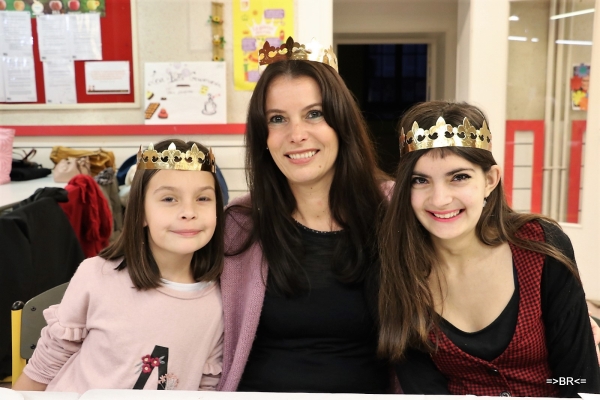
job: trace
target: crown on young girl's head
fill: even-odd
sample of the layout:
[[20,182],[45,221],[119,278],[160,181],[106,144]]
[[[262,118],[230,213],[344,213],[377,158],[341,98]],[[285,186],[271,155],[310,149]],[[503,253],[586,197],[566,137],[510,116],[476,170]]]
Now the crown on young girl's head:
[[457,127],[447,124],[443,118],[439,116],[436,125],[427,130],[421,129],[416,121],[412,124],[412,129],[405,134],[402,127],[400,138],[400,147],[401,155],[417,150],[446,147],[468,147],[481,149],[491,151],[491,143],[492,139],[491,134],[484,119],[483,126],[479,130],[472,126],[467,117],[465,117],[462,124]]
[[216,173],[216,164],[214,156],[211,149],[206,153],[199,149],[195,142],[190,149],[185,152],[177,150],[175,144],[171,143],[167,149],[160,152],[155,150],[151,142],[147,149],[142,152],[141,145],[137,155],[137,170],[157,170],[155,169],[169,170],[204,171]]
[[338,72],[338,67],[337,58],[333,51],[333,47],[326,48],[321,45],[314,39],[307,45],[297,43],[290,35],[285,43],[278,47],[271,46],[268,41],[265,41],[263,48],[259,50],[259,65],[266,65],[285,60],[305,60],[321,62],[330,66]]

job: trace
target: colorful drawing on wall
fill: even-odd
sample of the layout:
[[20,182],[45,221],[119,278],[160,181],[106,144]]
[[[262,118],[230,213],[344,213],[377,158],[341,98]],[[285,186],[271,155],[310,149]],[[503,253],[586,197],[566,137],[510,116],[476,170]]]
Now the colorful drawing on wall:
[[100,13],[103,18],[106,14],[105,0],[0,0],[0,10],[19,11],[26,11],[30,12],[33,18],[39,15],[48,14],[53,14],[55,15],[69,13]]
[[178,124],[222,124],[227,122],[226,113],[226,73],[225,62],[206,62],[152,63],[145,63],[145,124],[167,125]]
[[572,106],[573,110],[588,110],[589,86],[590,68],[590,64],[582,64],[573,66],[573,75],[570,84],[571,88]]
[[272,46],[280,46],[288,36],[294,36],[293,0],[233,0],[234,82],[235,90],[253,90],[260,75],[258,68],[258,50],[263,47],[264,42],[268,41]]

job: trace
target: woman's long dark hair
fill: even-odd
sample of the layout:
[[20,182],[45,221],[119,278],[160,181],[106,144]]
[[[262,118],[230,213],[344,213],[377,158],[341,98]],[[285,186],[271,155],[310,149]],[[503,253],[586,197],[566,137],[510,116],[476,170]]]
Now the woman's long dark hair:
[[[394,360],[401,359],[407,347],[431,349],[431,345],[428,341],[428,334],[435,325],[434,304],[428,282],[429,276],[438,263],[429,232],[421,225],[412,209],[411,200],[412,175],[417,161],[431,151],[438,152],[440,157],[453,153],[482,168],[486,174],[496,163],[491,152],[479,149],[458,147],[446,147],[437,149],[417,150],[402,156],[398,167],[394,191],[380,232],[381,282],[379,301],[380,332],[379,353]],[[496,246],[508,242],[519,247],[552,257],[563,263],[578,277],[574,262],[549,243],[521,239],[516,233],[524,224],[536,220],[543,220],[558,226],[556,222],[540,215],[513,212],[506,201],[501,181],[488,197],[476,229],[476,237],[487,246]],[[434,125],[441,115],[449,125],[456,126],[461,125],[465,116],[477,130],[487,120],[480,109],[465,103],[451,103],[435,101],[419,104],[408,110],[402,118],[399,127],[408,133],[414,121],[426,129]]]
[[308,77],[314,80],[320,88],[324,118],[328,125],[336,132],[339,143],[338,155],[334,166],[335,172],[329,194],[329,205],[332,217],[342,228],[343,242],[336,251],[334,273],[342,282],[356,282],[365,278],[365,266],[373,261],[377,254],[376,229],[384,196],[379,188],[385,176],[377,167],[373,147],[363,118],[354,98],[337,72],[329,66],[322,63],[309,61],[281,61],[268,66],[261,76],[250,100],[246,130],[246,165],[247,181],[252,203],[251,209],[232,206],[225,212],[234,218],[237,211],[252,215],[252,226],[250,236],[240,248],[226,249],[226,255],[234,255],[243,252],[254,242],[260,243],[265,258],[269,266],[268,284],[270,289],[287,296],[297,295],[307,288],[300,259],[302,253],[301,234],[291,215],[296,207],[296,202],[286,178],[277,166],[266,147],[268,132],[267,118],[265,112],[267,90],[275,79],[284,76],[292,78]]
[[[100,252],[99,256],[108,260],[113,260],[124,257],[124,262],[118,266],[118,270],[127,269],[134,286],[141,290],[155,288],[161,285],[161,277],[160,272],[149,246],[147,227],[144,227],[145,215],[144,202],[148,185],[151,179],[159,170],[139,170],[135,172],[130,191],[128,203],[125,212],[123,229],[118,239],[112,244]],[[210,281],[218,279],[222,270],[224,257],[223,197],[216,174],[212,173],[215,185],[217,223],[213,236],[206,245],[194,253],[191,263],[192,275],[196,281]],[[196,144],[201,151],[208,153],[208,149],[197,142],[187,142],[177,139],[167,139],[154,145],[155,150],[159,152],[165,151],[172,142],[176,145],[176,149],[184,152],[191,149],[192,145]]]

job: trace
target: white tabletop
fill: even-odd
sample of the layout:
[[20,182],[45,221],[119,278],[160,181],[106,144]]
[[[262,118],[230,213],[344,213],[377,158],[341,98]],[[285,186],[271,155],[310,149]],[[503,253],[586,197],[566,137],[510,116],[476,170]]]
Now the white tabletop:
[[19,392],[15,392],[22,395],[24,400],[78,400],[80,397],[78,393],[53,392],[44,392],[24,391]]
[[47,177],[24,181],[12,181],[6,184],[0,185],[0,208],[22,201],[32,195],[36,189],[44,187],[65,187],[67,183],[58,183],[54,182],[52,175],[48,175]]
[[[388,395],[342,394],[310,393],[269,393],[235,392],[191,391],[116,390],[98,389],[90,390],[83,394],[59,392],[33,392],[27,391],[11,393],[18,397],[6,396],[12,391],[7,388],[5,392],[0,391],[0,399],[47,400],[389,400],[395,398],[401,400],[445,400],[474,399],[476,396],[410,395],[402,395],[398,396]],[[583,400],[600,400],[600,395],[579,393]],[[476,397],[480,400],[494,400],[498,397]],[[522,398],[517,397],[513,399],[531,400],[531,398]],[[536,400],[553,400],[546,398],[539,398]]]

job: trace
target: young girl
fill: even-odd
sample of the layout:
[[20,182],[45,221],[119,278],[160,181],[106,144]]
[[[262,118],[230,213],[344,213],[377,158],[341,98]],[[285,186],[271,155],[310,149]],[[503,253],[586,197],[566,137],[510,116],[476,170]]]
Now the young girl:
[[61,303],[44,311],[47,322],[33,356],[14,386],[15,390],[38,390],[82,392],[95,388],[181,390],[214,389],[219,380],[221,369],[223,325],[220,291],[217,283],[223,264],[222,195],[215,174],[215,160],[212,153],[199,143],[167,140],[138,153],[137,171],[133,180],[122,233],[118,241],[101,252],[99,256],[85,260],[74,275]]
[[382,230],[379,351],[396,361],[396,371],[404,393],[536,397],[577,397],[578,392],[596,393],[600,392],[600,373],[583,289],[578,274],[571,243],[556,222],[539,215],[515,213],[507,204],[502,190],[500,169],[491,154],[491,136],[484,114],[474,106],[431,101],[417,105],[406,113],[401,122],[401,157],[394,192]]

